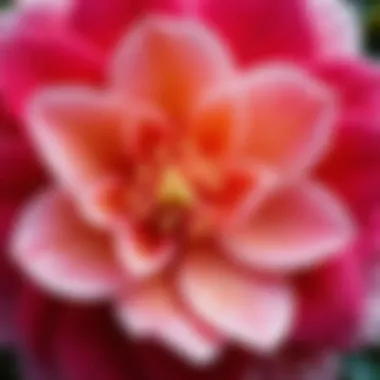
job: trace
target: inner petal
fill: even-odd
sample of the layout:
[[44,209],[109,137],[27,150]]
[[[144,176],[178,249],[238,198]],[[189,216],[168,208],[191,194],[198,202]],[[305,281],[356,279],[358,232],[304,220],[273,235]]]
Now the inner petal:
[[204,89],[230,75],[232,71],[231,59],[225,47],[220,40],[207,29],[194,21],[186,20],[178,20],[173,18],[156,16],[147,18],[135,26],[126,38],[116,55],[113,68],[112,85],[132,98],[142,99],[159,106],[165,110],[171,119],[184,121],[189,107]]
[[265,68],[253,70],[248,76],[242,78],[242,87],[245,87],[245,92],[247,112],[247,121],[245,137],[242,143],[244,152],[251,157],[286,173],[295,173],[315,165],[326,152],[333,133],[335,110],[335,103],[331,91],[307,73],[295,67],[280,65],[273,65]]
[[113,97],[88,88],[72,87],[48,89],[38,94],[32,104],[28,116],[30,120],[32,136],[39,150],[59,182],[64,184],[74,195],[90,183],[119,170],[123,162],[123,149],[121,143],[121,137],[122,121],[120,113],[119,103]]
[[279,271],[296,270],[318,264],[339,253],[351,243],[354,236],[354,229],[350,215],[344,206],[335,196],[321,186],[310,181],[298,183],[294,186],[277,189],[253,214],[247,214],[236,223],[233,229],[228,230],[222,238],[230,256],[242,263],[252,265],[253,267]]
[[128,332],[138,337],[152,337],[161,340],[161,342],[175,349],[175,351],[191,360],[196,364],[206,364],[211,362],[217,358],[222,348],[222,342],[219,336],[205,327],[201,321],[191,315],[181,303],[173,285],[169,281],[159,278],[145,284],[137,293],[130,297],[127,296],[118,306],[118,311],[119,319]]

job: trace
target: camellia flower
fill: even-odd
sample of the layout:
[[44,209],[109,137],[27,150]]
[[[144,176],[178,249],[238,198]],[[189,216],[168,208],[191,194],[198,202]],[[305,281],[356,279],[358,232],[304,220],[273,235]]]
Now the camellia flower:
[[[197,7],[170,4],[170,11],[181,9],[181,14],[146,13],[162,4],[127,12],[121,2],[99,2],[99,16],[85,0],[72,9],[49,9],[50,24],[43,13],[29,13],[22,33],[8,25],[10,37],[2,42],[3,58],[0,63],[7,75],[1,78],[6,100],[14,113],[21,115],[31,141],[51,175],[52,185],[27,202],[14,226],[11,252],[15,261],[39,287],[68,302],[109,302],[125,338],[153,338],[192,363],[210,363],[232,344],[256,354],[273,354],[285,343],[300,342],[309,348],[342,340],[337,327],[348,313],[348,325],[352,327],[361,316],[364,278],[372,258],[372,212],[379,203],[378,192],[364,197],[371,210],[360,206],[360,217],[350,190],[357,196],[361,189],[343,182],[351,177],[356,184],[365,178],[374,181],[379,173],[379,155],[370,159],[374,166],[364,175],[362,169],[353,177],[343,171],[350,167],[347,156],[356,154],[358,145],[372,152],[378,150],[378,135],[375,100],[379,96],[378,77],[372,65],[346,56],[357,53],[357,35],[346,17],[334,18],[325,26],[317,2],[282,2],[278,8],[261,1],[216,6],[212,1],[200,2]],[[359,91],[361,98],[349,97],[355,86],[332,72],[349,73],[351,60],[353,76],[372,90]],[[267,35],[259,32],[269,27],[257,22],[264,17],[278,17],[282,24]],[[342,34],[344,45],[327,37],[339,25],[351,32]],[[325,6],[342,13],[338,2],[326,1]],[[368,116],[364,130],[356,127],[363,114]],[[304,32],[300,33],[302,21],[309,20]],[[72,313],[81,321],[83,312]],[[43,34],[48,24],[52,35]],[[126,33],[122,29],[134,18]]]

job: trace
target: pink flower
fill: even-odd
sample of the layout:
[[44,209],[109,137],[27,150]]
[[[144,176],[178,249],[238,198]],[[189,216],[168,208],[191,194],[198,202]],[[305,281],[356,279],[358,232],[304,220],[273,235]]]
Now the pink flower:
[[[37,151],[53,177],[55,185],[29,202],[16,226],[13,242],[16,261],[33,280],[53,294],[81,301],[110,301],[126,334],[122,335],[108,314],[91,324],[89,336],[84,338],[79,327],[89,323],[89,310],[58,311],[60,322],[46,347],[53,347],[58,366],[68,379],[88,377],[89,366],[82,365],[82,376],[74,360],[97,357],[131,344],[128,337],[153,337],[195,362],[208,362],[233,343],[252,352],[269,352],[285,342],[295,342],[310,349],[352,342],[363,308],[365,277],[373,257],[373,212],[379,203],[378,127],[376,123],[379,76],[372,64],[348,56],[357,53],[357,33],[339,2],[324,2],[331,10],[331,20],[326,23],[315,3],[292,1],[272,5],[265,1],[224,3],[205,1],[191,9],[184,4],[142,3],[134,8],[116,0],[91,4],[83,0],[66,9],[31,8],[7,20],[8,33],[0,45],[3,90],[11,110],[21,116]],[[166,16],[142,17],[148,11],[159,8],[195,16],[195,20]],[[118,379],[124,360],[104,360],[103,380],[109,370]],[[339,24],[348,30],[338,42],[328,36]],[[22,298],[30,317],[33,297]],[[81,346],[81,355],[69,354],[74,344]],[[373,193],[363,193],[362,182],[367,180]],[[140,359],[155,367],[145,350]],[[244,368],[242,354],[232,368]],[[354,171],[349,157],[356,157],[360,163]],[[109,343],[109,334],[116,334],[118,343]],[[100,325],[110,326],[104,339]],[[275,134],[268,133],[267,125],[277,128]],[[126,34],[124,27],[136,18]],[[32,342],[39,336],[32,328]],[[34,326],[23,319],[22,327]]]

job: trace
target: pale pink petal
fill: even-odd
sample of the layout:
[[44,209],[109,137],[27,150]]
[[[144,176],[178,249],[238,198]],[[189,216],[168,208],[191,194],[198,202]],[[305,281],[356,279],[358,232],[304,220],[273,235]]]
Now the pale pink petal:
[[242,86],[246,90],[248,113],[248,127],[244,146],[250,156],[282,170],[297,172],[316,163],[325,153],[331,138],[335,111],[335,103],[332,95],[325,86],[306,73],[294,67],[280,64],[276,64],[259,69],[255,69],[246,77],[242,77]]
[[102,233],[87,226],[79,219],[71,202],[62,194],[55,191],[44,193],[32,200],[22,214],[20,219],[16,224],[12,240],[12,246],[13,258],[20,267],[41,286],[59,295],[76,299],[91,300],[107,297],[114,292],[121,283],[122,279],[114,259],[111,246],[106,236]]
[[189,305],[198,315],[212,326],[248,347],[265,352],[274,351],[290,333],[292,325],[295,307],[295,301],[292,289],[286,284],[279,281],[274,281],[257,277],[239,271],[221,258],[211,256],[209,252],[200,252],[200,255],[192,255],[184,262],[182,270],[179,274],[179,279],[183,297]]
[[359,53],[362,40],[360,30],[359,13],[352,4],[344,0],[306,0],[308,16],[311,23],[314,27],[315,34],[318,41],[316,55],[320,55],[324,57],[351,56],[355,55]]
[[280,270],[292,270],[310,266],[330,258],[349,245],[354,237],[354,226],[348,211],[333,194],[318,184],[306,181],[298,183],[293,186],[280,189],[261,206],[258,211],[246,219],[242,219],[239,226],[235,226],[235,230],[226,231],[224,242],[229,255],[243,263],[262,268]]
[[[152,101],[162,107],[168,112],[169,116],[179,123],[183,122],[188,109],[203,90],[229,76],[232,71],[231,59],[227,50],[220,40],[206,28],[195,21],[156,16],[146,18],[131,30],[117,52],[113,65],[112,83],[118,89],[126,93],[128,97]],[[177,128],[184,127],[179,124]]]
[[116,237],[116,249],[119,260],[125,269],[130,275],[140,279],[154,275],[164,269],[171,261],[174,257],[177,251],[177,248],[174,242],[170,240],[163,240],[155,242],[146,240],[153,240],[148,238],[149,230],[145,236],[130,224],[124,223],[118,230]]
[[216,359],[221,350],[220,340],[212,333],[205,328],[183,308],[177,299],[174,291],[169,284],[160,280],[147,282],[143,287],[130,297],[127,297],[118,307],[118,316],[120,321],[130,334],[140,338],[155,338],[160,340],[181,355],[197,364],[204,364]]
[[91,89],[76,87],[65,87],[46,90],[38,94],[31,105],[28,117],[31,127],[31,134],[41,154],[57,179],[71,190],[78,191],[83,186],[93,182],[97,182],[105,175],[109,176],[118,171],[123,158],[123,148],[121,140],[121,129],[122,121],[117,101],[109,96]]
[[47,7],[51,7],[51,10],[57,10],[61,12],[66,12],[71,9],[73,2],[72,0],[53,0],[55,1],[47,0],[16,0],[15,2],[17,7],[23,9],[21,8],[35,7],[37,8],[42,7],[46,9]]

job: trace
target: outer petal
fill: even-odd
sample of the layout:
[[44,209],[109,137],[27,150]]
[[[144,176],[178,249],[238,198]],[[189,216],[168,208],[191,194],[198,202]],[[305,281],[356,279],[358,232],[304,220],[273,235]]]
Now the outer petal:
[[282,170],[297,171],[315,164],[325,152],[331,137],[334,119],[335,104],[331,93],[318,81],[304,72],[294,67],[276,64],[255,70],[246,78],[241,78],[246,91],[248,112],[248,128],[244,144],[249,155],[255,158]]
[[175,13],[180,12],[185,2],[174,0],[114,0],[110,1],[106,0],[98,0],[95,2],[91,0],[80,0],[75,2],[74,8],[70,18],[70,24],[80,35],[86,38],[100,47],[107,50],[112,49],[120,36],[130,24],[134,20],[151,12],[166,12]]
[[302,345],[316,348],[331,347],[338,349],[350,347],[356,339],[363,311],[365,291],[363,271],[359,258],[355,254],[355,250],[347,250],[341,256],[309,272],[304,273],[296,279],[300,297],[300,308],[294,333],[294,340]]
[[41,285],[60,295],[76,299],[91,300],[107,297],[119,287],[122,279],[114,260],[108,239],[101,233],[88,227],[78,218],[72,205],[65,196],[57,192],[45,193],[33,200],[21,216],[12,239],[13,245],[14,258],[26,273]]
[[174,291],[168,283],[159,281],[152,281],[147,284],[131,297],[127,298],[119,305],[118,312],[119,318],[128,331],[132,334],[141,337],[154,337],[159,339],[164,343],[197,364],[207,363],[216,358],[220,350],[220,342],[183,308],[177,299]]
[[231,1],[205,0],[196,3],[195,12],[217,28],[235,50],[241,62],[246,63],[259,60],[278,59],[302,60],[317,56],[344,55],[357,52],[360,39],[358,31],[358,24],[354,17],[354,13],[342,0],[279,0],[275,1],[257,0],[237,0]]
[[316,47],[316,54],[326,57],[349,56],[359,53],[361,40],[359,19],[358,12],[350,3],[343,0],[306,0],[309,14],[310,23],[314,24],[314,33],[319,43]]
[[307,17],[305,4],[305,0],[279,0],[275,1],[259,0],[235,0],[231,1],[206,0],[198,2],[196,11],[200,16],[208,21],[220,31],[234,49],[242,63],[247,63],[258,60],[278,58],[304,59],[313,55],[315,44],[311,20]]
[[343,109],[341,116],[344,121],[371,124],[375,119],[379,120],[380,116],[380,112],[378,106],[378,100],[380,88],[380,73],[377,63],[367,58],[361,57],[354,59],[342,58],[325,60],[314,62],[313,67],[314,73],[335,90]]
[[206,28],[194,21],[155,16],[147,18],[135,26],[126,37],[116,55],[113,65],[113,71],[112,82],[115,87],[127,93],[129,97],[152,101],[162,107],[168,112],[170,117],[179,123],[184,122],[184,115],[202,90],[215,83],[229,76],[231,72],[231,59],[222,42]]
[[38,94],[30,107],[29,118],[32,136],[38,148],[60,182],[64,183],[71,190],[78,191],[82,186],[98,182],[102,177],[114,174],[119,169],[123,154],[121,126],[122,124],[117,101],[109,96],[86,88],[74,87],[55,88]]
[[293,292],[286,284],[252,276],[248,277],[221,259],[210,256],[210,252],[202,252],[198,255],[192,255],[184,262],[182,270],[178,275],[183,296],[191,308],[212,326],[225,334],[247,346],[262,351],[271,351],[278,347],[290,332],[295,305]]
[[280,189],[260,207],[257,213],[253,212],[248,221],[241,220],[234,230],[227,231],[224,241],[230,256],[246,264],[261,268],[277,270],[292,270],[310,266],[325,260],[348,246],[354,237],[354,228],[349,214],[345,207],[334,196],[321,186],[310,182],[301,182],[292,187]]
[[70,33],[64,25],[66,18],[66,12],[57,12],[50,7],[39,7],[31,6],[19,11],[8,14],[0,19],[0,29],[2,33],[0,40],[0,80],[2,88],[6,95],[6,99],[14,111],[21,113],[25,110],[25,103],[38,87],[54,82],[76,81],[94,83],[99,83],[102,79],[104,67],[104,57],[92,46],[82,41],[76,36]]

